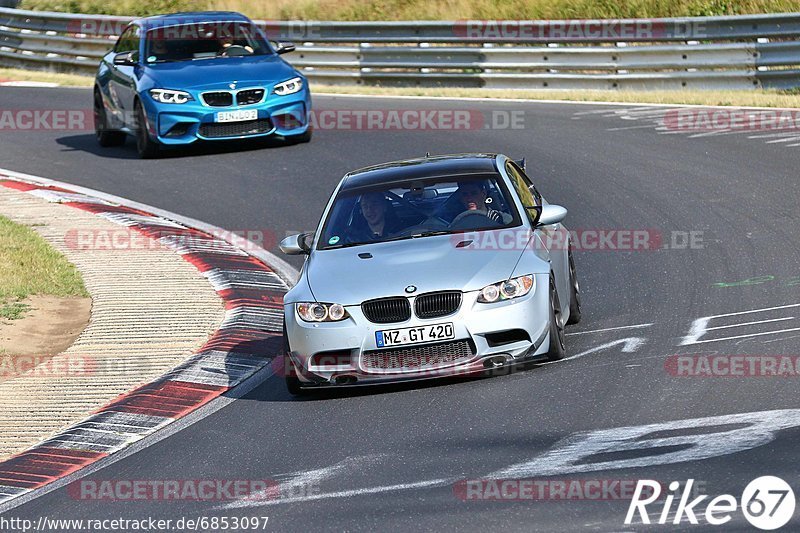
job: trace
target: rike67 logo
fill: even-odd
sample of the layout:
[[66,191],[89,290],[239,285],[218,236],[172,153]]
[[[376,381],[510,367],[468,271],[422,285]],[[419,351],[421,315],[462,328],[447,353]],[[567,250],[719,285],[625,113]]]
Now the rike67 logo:
[[[657,513],[656,523],[663,525],[669,523],[676,525],[684,523],[699,524],[699,518],[704,518],[709,525],[722,525],[731,521],[738,508],[751,525],[762,530],[775,530],[785,525],[792,519],[796,506],[794,491],[783,479],[773,476],[762,476],[750,482],[743,491],[740,500],[729,494],[722,494],[706,502],[708,495],[700,495],[690,501],[694,480],[689,478],[681,490],[681,482],[674,481],[669,484],[666,496],[662,495],[662,483],[652,480],[638,480],[624,523],[630,525],[637,515],[642,524],[651,524],[651,519],[647,508],[650,504]],[[679,501],[673,511],[674,500]]]

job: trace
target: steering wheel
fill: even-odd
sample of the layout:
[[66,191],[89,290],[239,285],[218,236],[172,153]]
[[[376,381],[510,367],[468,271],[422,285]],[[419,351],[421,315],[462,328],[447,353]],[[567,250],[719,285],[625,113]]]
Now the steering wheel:
[[250,55],[250,52],[244,46],[238,45],[232,45],[225,48],[219,52],[218,56],[229,57],[236,57],[241,56]]
[[[498,222],[490,218],[485,214],[476,210],[468,210],[461,213],[455,217],[449,226],[452,229],[470,229],[474,227],[484,227],[487,221],[495,225],[500,226]],[[469,222],[464,223],[465,219]],[[479,216],[481,220],[477,220]]]

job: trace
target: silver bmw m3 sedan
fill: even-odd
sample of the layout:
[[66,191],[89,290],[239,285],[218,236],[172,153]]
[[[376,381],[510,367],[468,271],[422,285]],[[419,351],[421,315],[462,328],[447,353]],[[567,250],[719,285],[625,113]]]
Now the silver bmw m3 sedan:
[[460,154],[392,162],[349,172],[339,183],[325,209],[315,233],[289,236],[280,243],[283,253],[308,255],[298,282],[284,298],[285,354],[291,366],[285,380],[293,395],[314,387],[353,386],[479,373],[489,369],[513,365],[539,355],[555,360],[565,357],[564,326],[580,320],[580,292],[567,229],[561,224],[568,211],[546,201],[525,172],[524,163],[496,154]]

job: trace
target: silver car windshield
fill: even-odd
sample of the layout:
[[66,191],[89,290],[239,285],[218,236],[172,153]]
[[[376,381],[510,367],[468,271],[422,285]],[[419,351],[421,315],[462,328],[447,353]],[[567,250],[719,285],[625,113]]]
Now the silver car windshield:
[[340,191],[331,207],[316,249],[323,250],[398,240],[428,237],[438,235],[514,227],[522,223],[508,190],[500,177],[496,175],[473,175],[421,180]]

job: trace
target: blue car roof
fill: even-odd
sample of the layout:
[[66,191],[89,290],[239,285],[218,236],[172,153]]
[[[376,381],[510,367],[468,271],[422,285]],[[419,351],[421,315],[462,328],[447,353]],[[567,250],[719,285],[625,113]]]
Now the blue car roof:
[[202,12],[183,12],[164,15],[159,15],[139,19],[135,22],[140,25],[145,31],[154,28],[185,24],[209,22],[251,22],[249,18],[240,13],[225,11],[204,11]]

